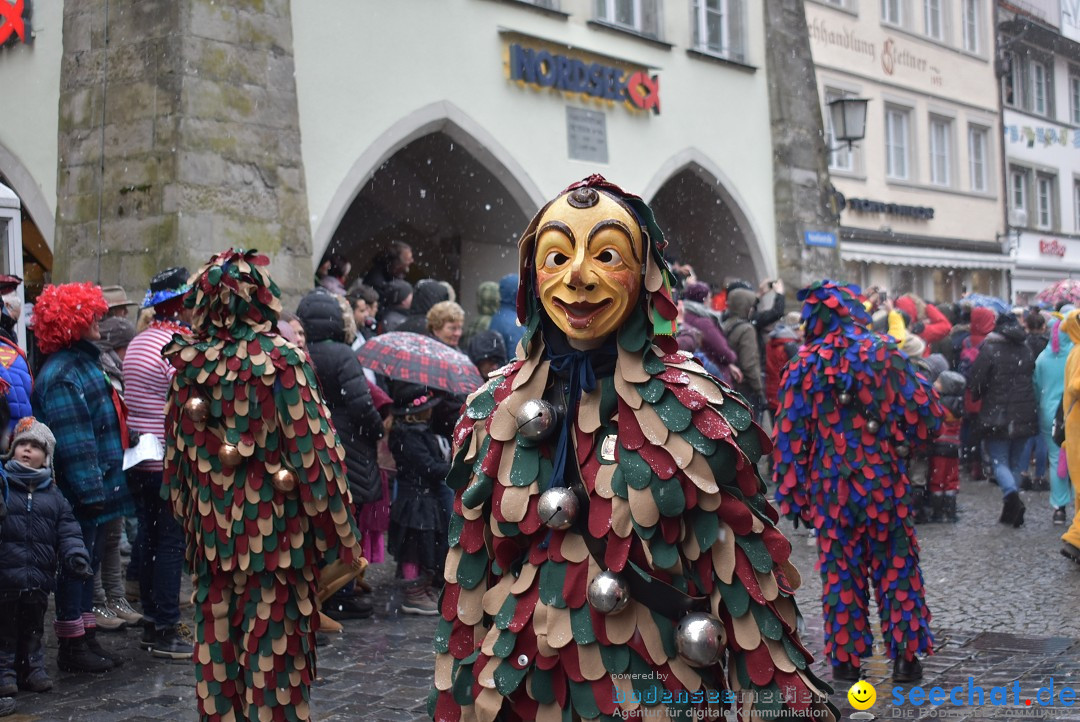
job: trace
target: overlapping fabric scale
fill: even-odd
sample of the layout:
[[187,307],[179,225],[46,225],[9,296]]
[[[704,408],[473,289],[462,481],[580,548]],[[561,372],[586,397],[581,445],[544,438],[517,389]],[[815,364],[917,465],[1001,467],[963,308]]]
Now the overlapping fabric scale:
[[782,514],[817,528],[825,623],[825,653],[837,663],[872,655],[873,635],[868,614],[867,566],[875,591],[887,653],[891,658],[931,653],[933,641],[918,562],[918,545],[911,517],[906,455],[937,436],[943,413],[934,390],[912,361],[899,351],[895,339],[868,331],[869,318],[857,297],[858,289],[820,281],[800,294],[807,340],[782,377],[779,415],[774,433],[774,473],[778,486],[776,497]]
[[[351,561],[357,537],[339,444],[312,370],[297,348],[270,331],[280,307],[272,280],[258,285],[246,281],[259,271],[259,258],[232,252],[217,257],[200,272],[195,289],[195,328],[210,332],[192,337],[178,335],[164,353],[177,370],[167,407],[165,478],[176,515],[185,529],[187,562],[195,577],[195,601],[197,689],[202,719],[308,720],[309,686],[315,675],[316,585],[319,559]],[[185,402],[197,395],[209,402],[209,419],[198,423],[184,413]],[[272,476],[283,468],[296,473],[295,489],[282,492],[271,483]],[[236,447],[240,463],[231,467],[218,457],[225,444]]]
[[[721,662],[706,668],[693,668],[676,656],[675,624],[634,599],[621,611],[606,616],[595,611],[586,600],[587,583],[601,570],[577,530],[552,531],[541,523],[536,504],[552,472],[551,442],[532,443],[519,435],[514,415],[524,401],[541,397],[553,373],[537,338],[526,360],[514,361],[471,398],[454,436],[455,461],[447,483],[456,490],[437,639],[436,675],[429,711],[436,720],[610,720],[638,710],[678,719],[723,712],[707,703],[706,690],[727,690],[737,695],[741,719],[764,719],[786,707],[790,716],[818,714],[817,720],[834,718],[835,712],[824,700],[828,688],[808,671],[812,658],[796,634],[799,613],[792,596],[800,577],[788,560],[791,545],[775,527],[777,514],[767,501],[755,465],[767,443],[745,403],[683,354],[666,354],[649,343],[644,314],[638,314],[621,331],[615,373],[597,379],[596,390],[583,396],[573,426],[573,447],[589,497],[588,534],[604,543],[604,563],[612,572],[653,576],[691,595],[708,596],[710,609],[724,624],[728,648]],[[613,454],[603,452],[604,440],[617,438]]]

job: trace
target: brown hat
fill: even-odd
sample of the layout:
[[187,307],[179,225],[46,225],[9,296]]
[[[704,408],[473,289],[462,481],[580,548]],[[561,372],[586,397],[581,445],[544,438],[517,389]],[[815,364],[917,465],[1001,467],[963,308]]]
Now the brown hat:
[[117,285],[103,287],[102,291],[109,309],[126,306],[137,305],[127,297],[125,289]]

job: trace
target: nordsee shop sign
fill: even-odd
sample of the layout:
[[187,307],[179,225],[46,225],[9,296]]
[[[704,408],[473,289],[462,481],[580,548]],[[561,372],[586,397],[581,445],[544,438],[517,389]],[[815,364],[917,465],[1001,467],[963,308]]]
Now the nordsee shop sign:
[[650,76],[645,69],[629,70],[615,65],[608,61],[592,61],[586,57],[569,56],[547,49],[514,42],[509,45],[509,79],[528,85],[582,95],[595,100],[621,102],[634,111],[650,111],[654,114],[660,113],[659,76]]

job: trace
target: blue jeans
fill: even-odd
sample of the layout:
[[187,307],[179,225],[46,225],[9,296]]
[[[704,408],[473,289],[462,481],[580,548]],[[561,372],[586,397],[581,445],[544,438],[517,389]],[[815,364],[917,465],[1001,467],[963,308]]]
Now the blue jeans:
[[1028,442],[1028,438],[1014,439],[992,439],[986,438],[983,442],[992,462],[994,477],[1004,495],[1017,491],[1017,479],[1021,470],[1029,457],[1023,457]]
[[[92,612],[94,600],[94,578],[83,580],[71,576],[65,564],[61,564],[61,570],[58,578],[55,598],[56,610],[56,620],[61,621],[69,621],[80,619],[82,614]],[[96,573],[100,568],[105,543],[105,534],[107,526],[96,522],[79,520],[84,544],[89,554],[93,571]]]
[[1035,455],[1035,473],[1034,478],[1041,479],[1046,479],[1048,475],[1047,469],[1048,465],[1048,456],[1049,452],[1046,441],[1046,437],[1041,434],[1037,434],[1027,440],[1021,461],[1021,471],[1027,470],[1032,455]]
[[162,472],[129,471],[128,478],[137,503],[138,525],[138,575],[141,603],[146,620],[154,623],[157,629],[168,629],[176,625],[180,619],[179,598],[185,543],[183,532],[173,515],[171,504],[161,498]]

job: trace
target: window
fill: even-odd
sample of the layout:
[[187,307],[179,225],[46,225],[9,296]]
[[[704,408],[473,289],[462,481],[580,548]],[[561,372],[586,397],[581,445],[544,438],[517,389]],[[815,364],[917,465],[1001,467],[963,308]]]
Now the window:
[[1054,180],[1052,176],[1039,175],[1036,180],[1037,206],[1036,211],[1036,226],[1040,229],[1049,230],[1053,227],[1054,213]]
[[963,46],[966,51],[973,53],[977,53],[981,51],[980,34],[981,12],[980,6],[981,0],[963,0]]
[[985,128],[970,126],[968,135],[969,169],[971,190],[979,192],[988,192],[988,187],[988,141],[989,131]]
[[[1010,184],[1011,206],[1014,211],[1022,212],[1026,212],[1027,180],[1027,175],[1025,171],[1013,169],[1010,174]],[[1018,222],[1014,225],[1026,225],[1026,223]]]
[[942,0],[923,0],[924,6],[924,12],[925,32],[928,36],[939,40],[943,39],[943,29],[942,10],[941,6]]
[[1080,180],[1074,180],[1074,226],[1074,232],[1080,231]]
[[1020,56],[1014,52],[1007,52],[1004,57],[1005,61],[1005,72],[1002,79],[1003,87],[1003,101],[1006,105],[1019,108],[1023,107],[1024,91],[1024,79],[1022,62]]
[[895,25],[903,25],[903,16],[902,7],[904,0],[881,0],[882,12],[881,16],[883,22]]
[[595,0],[596,14],[597,19],[610,24],[636,32],[647,37],[660,38],[660,15],[659,0]]
[[909,128],[910,111],[901,108],[889,107],[886,111],[886,175],[890,178],[904,180],[909,179],[909,159],[910,155]]
[[1071,75],[1069,80],[1070,96],[1070,118],[1072,123],[1080,126],[1080,76],[1075,75]]
[[827,146],[830,150],[829,159],[829,169],[834,170],[853,172],[855,168],[854,157],[854,150],[849,148],[847,144],[837,141],[828,103],[844,97],[849,94],[842,91],[830,89],[826,89],[824,114],[826,129],[826,140]]
[[1029,109],[1038,114],[1045,115],[1048,113],[1048,98],[1049,94],[1047,70],[1045,65],[1040,62],[1034,61],[1030,61],[1030,67],[1031,91],[1031,101]]
[[932,117],[929,124],[930,134],[930,180],[932,184],[946,186],[951,184],[951,172],[952,122],[947,119]]

